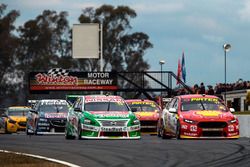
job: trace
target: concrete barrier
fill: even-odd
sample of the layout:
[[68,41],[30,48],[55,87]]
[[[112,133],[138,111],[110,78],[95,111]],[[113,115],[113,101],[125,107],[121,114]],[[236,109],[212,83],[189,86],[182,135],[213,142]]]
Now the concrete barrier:
[[250,137],[250,115],[236,115],[239,121],[240,127],[240,137]]

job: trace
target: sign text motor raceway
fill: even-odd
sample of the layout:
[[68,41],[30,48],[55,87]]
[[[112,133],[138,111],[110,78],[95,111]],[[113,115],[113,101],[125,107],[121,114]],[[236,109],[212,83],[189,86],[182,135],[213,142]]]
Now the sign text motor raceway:
[[108,72],[70,72],[66,74],[54,75],[44,72],[31,72],[29,76],[30,91],[43,91],[64,90],[107,90],[105,89],[117,90],[117,78],[116,73]]

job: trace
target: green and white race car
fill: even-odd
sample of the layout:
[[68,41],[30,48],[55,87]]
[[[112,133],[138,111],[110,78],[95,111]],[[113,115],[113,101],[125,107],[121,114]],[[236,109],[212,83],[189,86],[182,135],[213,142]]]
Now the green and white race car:
[[79,96],[73,107],[72,107],[68,113],[66,126],[65,131],[65,135],[66,139],[73,139],[77,137],[79,139],[140,139],[140,123],[134,114],[130,109],[122,97],[118,96],[94,95],[87,95],[85,96]]

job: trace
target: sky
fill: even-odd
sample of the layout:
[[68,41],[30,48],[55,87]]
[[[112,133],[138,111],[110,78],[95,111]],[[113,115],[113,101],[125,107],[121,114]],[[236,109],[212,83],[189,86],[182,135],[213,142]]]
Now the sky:
[[165,63],[162,67],[164,71],[172,71],[177,74],[178,60],[184,52],[185,57],[186,75],[186,83],[189,85],[199,84],[203,81],[205,85],[211,85],[215,86],[216,83],[224,83],[224,62],[225,64],[223,45],[228,42],[232,48],[227,54],[227,83],[234,83],[240,78],[246,81],[250,81],[250,58],[249,54],[250,44],[250,0],[242,0],[238,1],[234,0],[168,0],[102,0],[104,1],[97,0],[1,0],[1,3],[7,4],[7,11],[14,9],[20,11],[20,16],[16,21],[15,25],[22,25],[27,21],[36,17],[45,9],[54,10],[58,12],[65,11],[69,13],[68,19],[71,25],[79,23],[78,19],[83,8],[90,7],[97,8],[104,4],[116,6],[121,5],[128,6],[136,11],[138,17],[131,19],[132,32],[143,32],[147,34],[151,43],[153,44],[153,48],[147,50],[144,58],[150,65],[150,71],[160,71],[160,66],[159,61],[164,59]]

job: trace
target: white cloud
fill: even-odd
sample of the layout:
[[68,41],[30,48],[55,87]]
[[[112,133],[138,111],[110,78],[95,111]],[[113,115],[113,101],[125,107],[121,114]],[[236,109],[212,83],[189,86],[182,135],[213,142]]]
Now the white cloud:
[[202,34],[202,38],[210,42],[215,43],[222,43],[224,40],[224,38],[220,36],[211,35],[207,34],[204,34],[203,36]]
[[52,8],[50,7],[54,7],[63,3],[63,0],[19,0],[22,2],[18,2],[24,7],[31,8],[35,9],[33,8],[42,8],[47,7],[45,8],[49,7]]
[[239,9],[239,14],[240,18],[242,21],[246,21],[250,22],[250,1],[249,0],[245,0],[244,2],[244,6],[240,11]]
[[218,31],[223,30],[223,29],[217,21],[211,18],[202,17],[188,16],[187,16],[185,20],[187,24],[188,24],[199,29],[201,29],[207,31]]
[[132,8],[136,10],[139,14],[139,12],[148,13],[169,13],[176,12],[180,11],[184,9],[184,4],[180,3],[155,3],[155,1],[151,1],[151,3],[145,4],[147,3],[134,4],[133,3]]
[[71,7],[69,8],[80,9],[84,9],[88,7],[98,8],[99,7],[103,4],[102,3],[88,2],[84,2],[82,3],[75,3],[71,4]]

